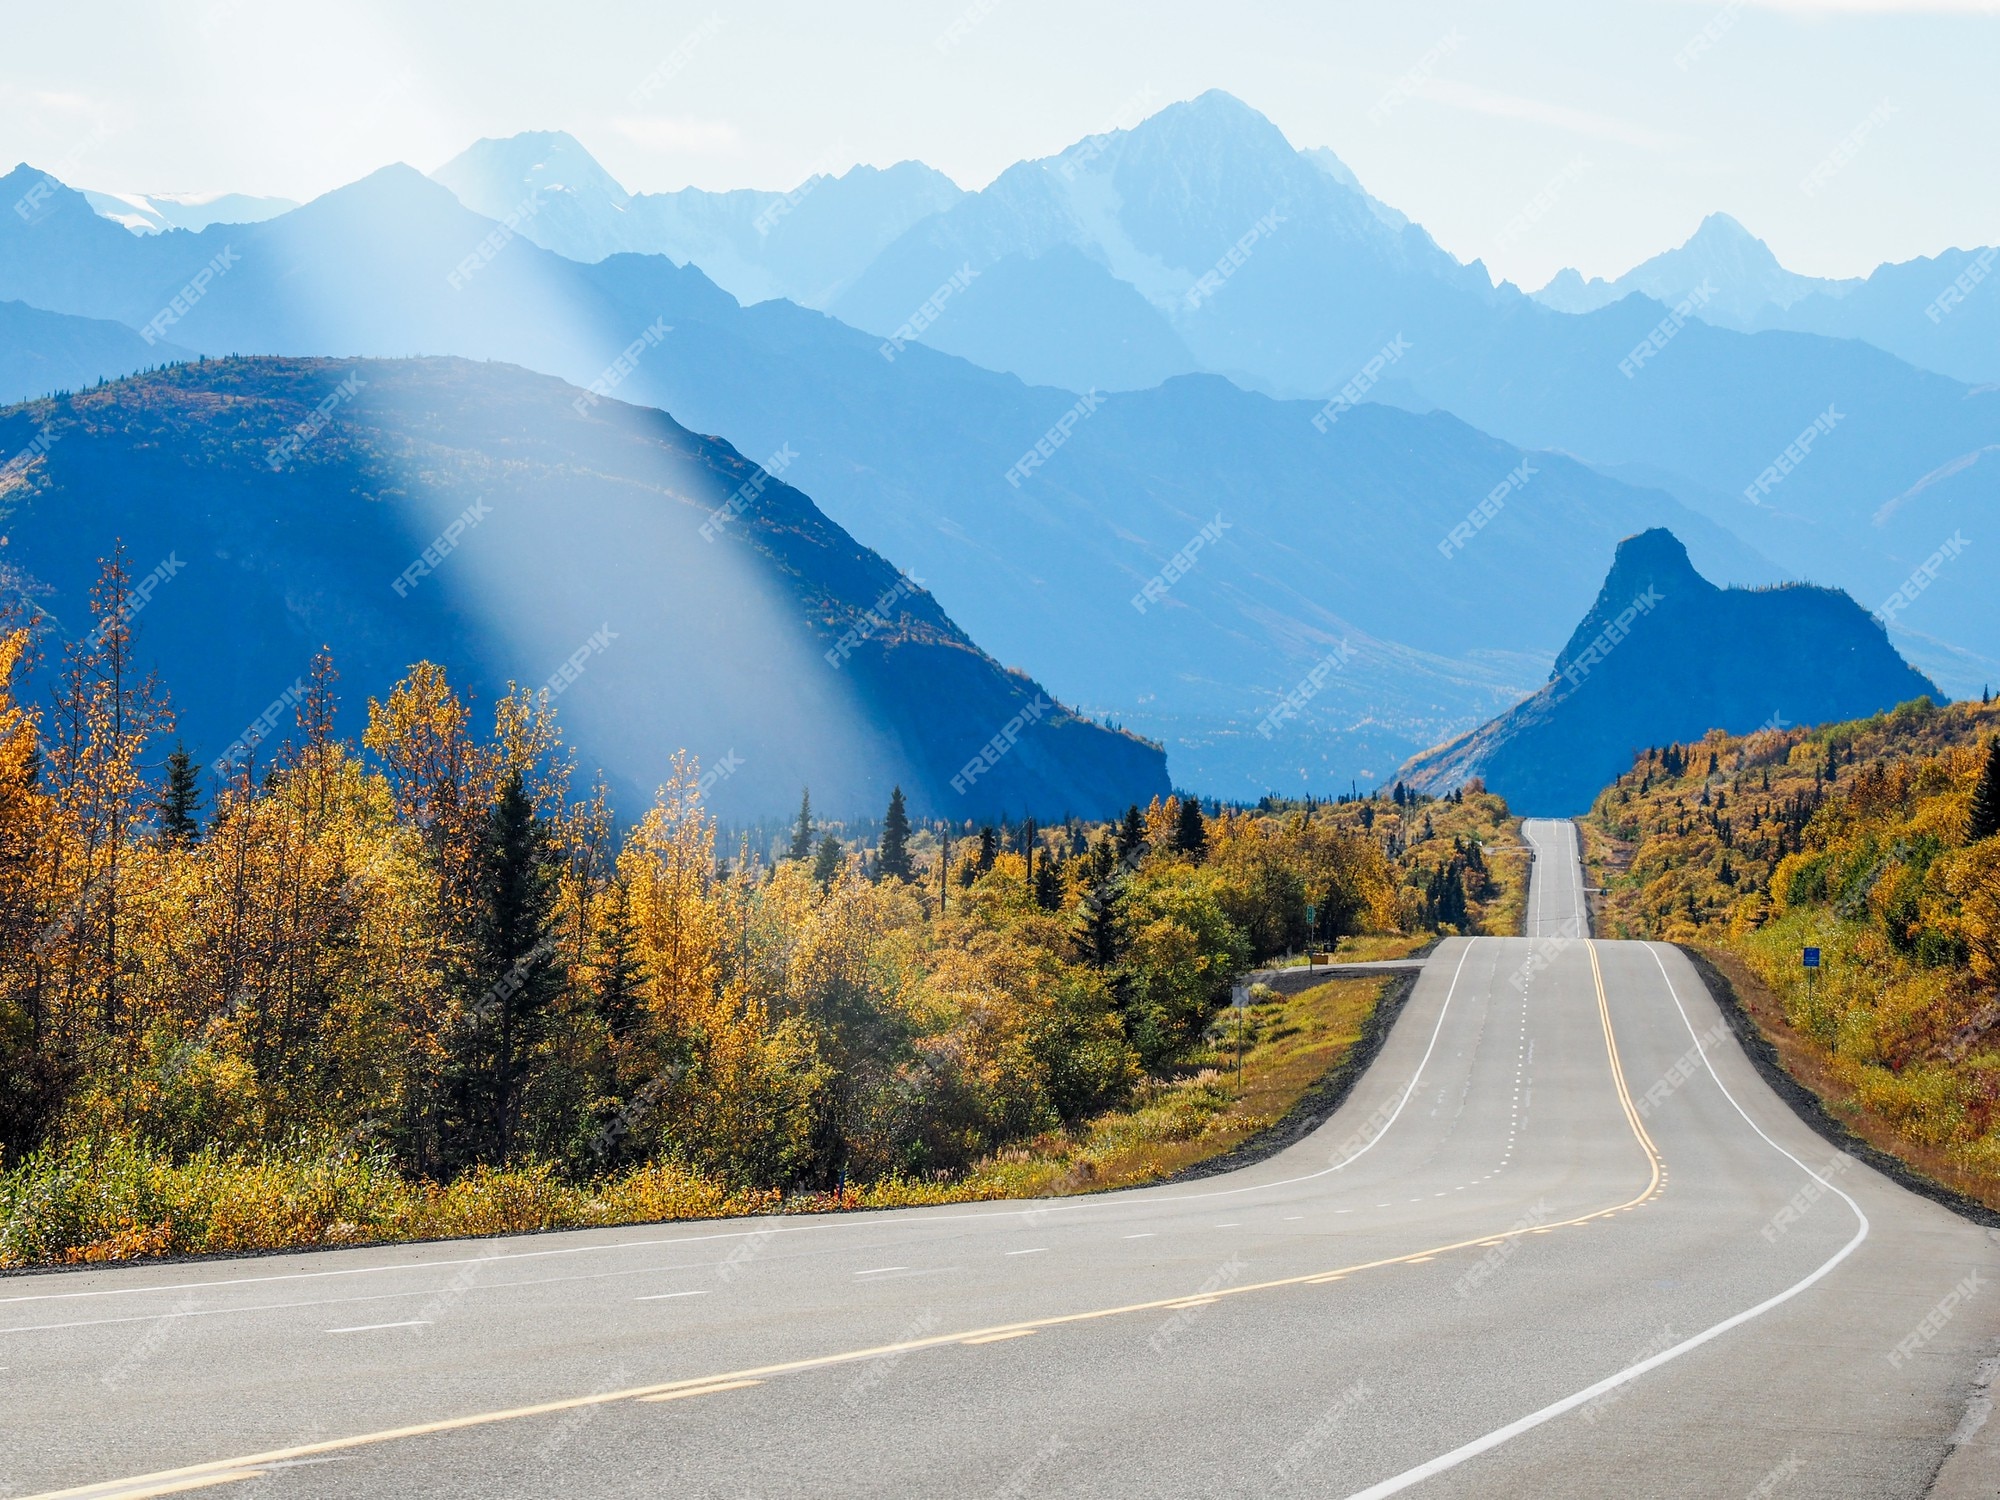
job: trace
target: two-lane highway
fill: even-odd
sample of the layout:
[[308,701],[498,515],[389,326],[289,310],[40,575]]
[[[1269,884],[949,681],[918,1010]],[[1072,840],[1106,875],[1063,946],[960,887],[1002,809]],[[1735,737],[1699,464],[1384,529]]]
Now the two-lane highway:
[[1326,1127],[1258,1167],[1197,1184],[1024,1204],[635,1228],[0,1280],[0,1377],[8,1394],[0,1493],[140,1497],[225,1485],[246,1496],[940,1495],[1919,1496],[1980,1412],[1971,1383],[2000,1329],[2000,1244],[1835,1152],[1796,1120],[1737,1051],[1697,975],[1673,948],[1586,940],[1572,827],[1538,822],[1528,937],[1446,941],[1434,955],[1379,1058]]

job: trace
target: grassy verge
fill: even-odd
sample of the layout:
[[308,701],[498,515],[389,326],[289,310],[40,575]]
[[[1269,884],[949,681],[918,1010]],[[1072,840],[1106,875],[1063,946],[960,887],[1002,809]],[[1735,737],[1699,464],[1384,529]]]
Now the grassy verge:
[[1764,1049],[1745,1037],[1747,1048],[1771,1081],[1808,1122],[1843,1149],[1855,1149],[1867,1161],[1904,1185],[1962,1211],[1971,1204],[1979,1221],[2000,1226],[2000,1180],[1950,1147],[1921,1139],[1902,1122],[1871,1106],[1861,1074],[1791,1023],[1784,1004],[1742,954],[1724,948],[1706,947],[1692,950],[1722,978],[1733,995],[1716,993],[1727,1015],[1732,1009],[1753,1028]]
[[206,1154],[176,1163],[123,1142],[43,1154],[0,1176],[0,1268],[126,1261],[156,1257],[257,1252],[748,1215],[882,1208],[1072,1193],[1157,1181],[1242,1145],[1285,1115],[1312,1085],[1345,1059],[1363,1033],[1385,980],[1340,980],[1245,1012],[1244,1089],[1236,1090],[1234,1015],[1225,1013],[1212,1043],[1179,1078],[1148,1084],[1131,1105],[999,1154],[955,1182],[885,1180],[839,1194],[734,1190],[674,1164],[654,1165],[593,1185],[565,1181],[544,1166],[473,1172],[446,1184],[411,1181],[385,1161],[364,1155],[303,1149],[248,1158]]

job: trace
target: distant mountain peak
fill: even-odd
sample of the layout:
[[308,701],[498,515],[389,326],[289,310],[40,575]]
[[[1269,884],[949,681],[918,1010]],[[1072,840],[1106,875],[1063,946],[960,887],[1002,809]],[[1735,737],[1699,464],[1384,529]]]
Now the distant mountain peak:
[[1769,308],[1781,310],[1815,293],[1839,296],[1861,283],[1810,277],[1788,271],[1765,242],[1727,212],[1715,211],[1705,216],[1692,235],[1679,246],[1648,259],[1615,280],[1584,279],[1575,269],[1564,268],[1532,296],[1557,311],[1584,314],[1638,292],[1671,305],[1699,286],[1710,288],[1700,312],[1705,321],[1739,329],[1752,328]]
[[1406,763],[1397,776],[1424,790],[1444,792],[1477,775],[1521,813],[1577,814],[1644,746],[1699,739],[1712,728],[1745,734],[1776,717],[1806,725],[1862,717],[1920,696],[1941,697],[1934,683],[1901,660],[1879,625],[1843,591],[1804,584],[1765,589],[1719,588],[1695,571],[1679,538],[1655,527],[1620,541],[1599,596],[1564,648],[1547,685],[1486,725]]

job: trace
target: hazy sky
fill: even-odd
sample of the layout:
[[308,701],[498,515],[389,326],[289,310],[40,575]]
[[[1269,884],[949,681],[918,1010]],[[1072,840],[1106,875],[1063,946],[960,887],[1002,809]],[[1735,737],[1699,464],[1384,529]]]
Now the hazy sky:
[[[790,186],[811,171],[918,157],[972,188],[1021,157],[1046,155],[1130,112],[1222,87],[1266,113],[1297,146],[1331,146],[1375,193],[1424,224],[1448,250],[1532,287],[1565,264],[1608,276],[1687,236],[1709,210],[1734,213],[1796,270],[1842,276],[1946,247],[1999,242],[2000,2],[1986,0],[1523,0],[1495,5],[1431,2],[1086,5],[1073,0],[979,0],[827,6],[500,0],[108,0],[68,5],[3,2],[7,45],[0,57],[0,156],[41,166],[73,185],[121,191],[241,191],[308,198],[398,158],[430,171],[477,137],[545,127],[570,130],[629,188]],[[1819,164],[1848,156],[1809,193],[1802,185]],[[1552,207],[1508,230],[1546,188]]]

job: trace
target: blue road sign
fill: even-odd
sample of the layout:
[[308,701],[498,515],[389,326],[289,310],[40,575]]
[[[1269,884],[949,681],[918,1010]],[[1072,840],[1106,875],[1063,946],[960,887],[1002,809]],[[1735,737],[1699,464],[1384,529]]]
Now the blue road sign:
[[1821,967],[1821,950],[1817,947],[1804,947],[1803,952],[1803,966],[1808,969],[1816,969]]

